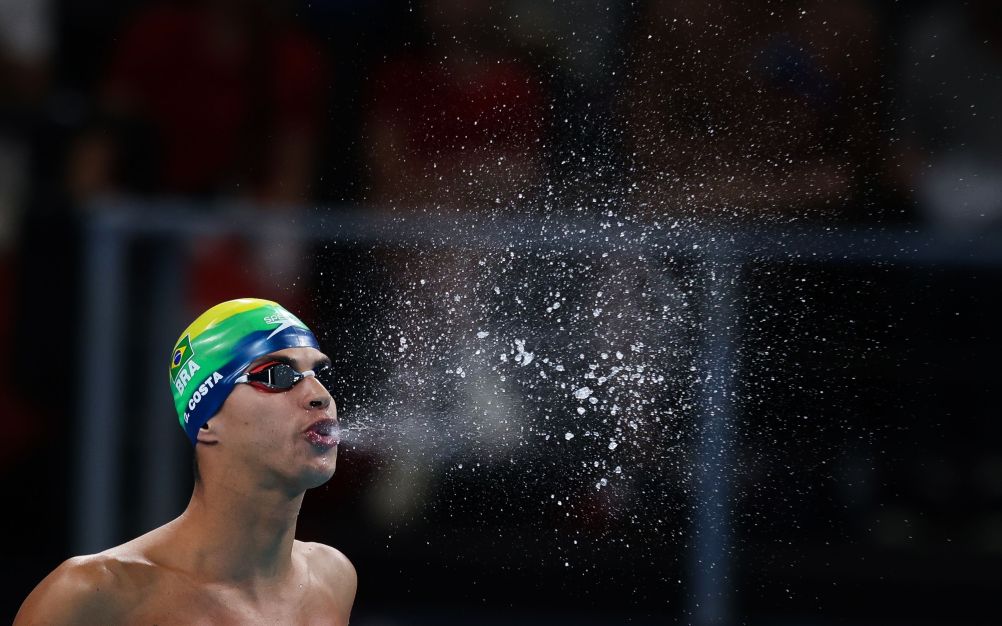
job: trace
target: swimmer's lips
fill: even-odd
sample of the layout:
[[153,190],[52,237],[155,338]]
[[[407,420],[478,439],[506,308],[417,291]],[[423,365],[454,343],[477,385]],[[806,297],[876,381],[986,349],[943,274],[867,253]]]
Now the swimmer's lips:
[[305,436],[315,447],[328,449],[334,447],[339,443],[338,436],[338,426],[336,420],[329,418],[325,418],[312,423],[304,432]]

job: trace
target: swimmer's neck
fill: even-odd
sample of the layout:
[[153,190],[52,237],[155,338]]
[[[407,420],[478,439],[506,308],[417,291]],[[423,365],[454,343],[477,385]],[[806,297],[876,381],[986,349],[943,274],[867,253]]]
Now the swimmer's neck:
[[246,585],[280,583],[292,574],[292,556],[296,525],[304,494],[292,495],[275,490],[267,491],[255,490],[251,493],[237,489],[198,483],[185,512],[171,523],[176,540],[171,542],[179,549],[172,557],[181,569],[205,581]]

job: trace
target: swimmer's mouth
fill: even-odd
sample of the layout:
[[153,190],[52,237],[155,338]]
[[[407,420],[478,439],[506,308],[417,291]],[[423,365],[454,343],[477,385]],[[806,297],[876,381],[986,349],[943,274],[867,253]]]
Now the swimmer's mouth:
[[316,447],[328,449],[334,447],[339,443],[340,435],[340,431],[336,419],[326,418],[317,421],[310,425],[304,432],[307,439]]

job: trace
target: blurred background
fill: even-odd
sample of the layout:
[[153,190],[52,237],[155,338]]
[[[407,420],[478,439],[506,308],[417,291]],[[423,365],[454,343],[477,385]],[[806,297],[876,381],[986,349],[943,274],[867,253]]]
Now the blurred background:
[[0,367],[0,476],[5,497],[2,610],[11,620],[26,594],[63,559],[116,545],[180,514],[191,491],[190,448],[176,423],[164,369],[177,335],[199,312],[227,298],[275,298],[308,322],[338,367],[340,388],[332,390],[348,429],[334,480],[306,495],[298,537],[338,546],[355,564],[361,577],[352,624],[874,624],[998,624],[1002,563],[1002,430],[998,382],[1002,310],[1002,27],[994,2],[739,1],[303,0],[112,1],[0,0],[0,312],[7,355]]

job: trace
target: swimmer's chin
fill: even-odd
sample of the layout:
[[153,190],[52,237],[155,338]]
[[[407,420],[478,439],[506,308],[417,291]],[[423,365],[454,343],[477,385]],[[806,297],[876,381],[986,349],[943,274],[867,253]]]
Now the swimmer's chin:
[[336,446],[326,453],[314,459],[314,463],[307,475],[303,477],[303,481],[306,485],[306,489],[310,489],[321,486],[329,481],[335,473],[337,448]]

